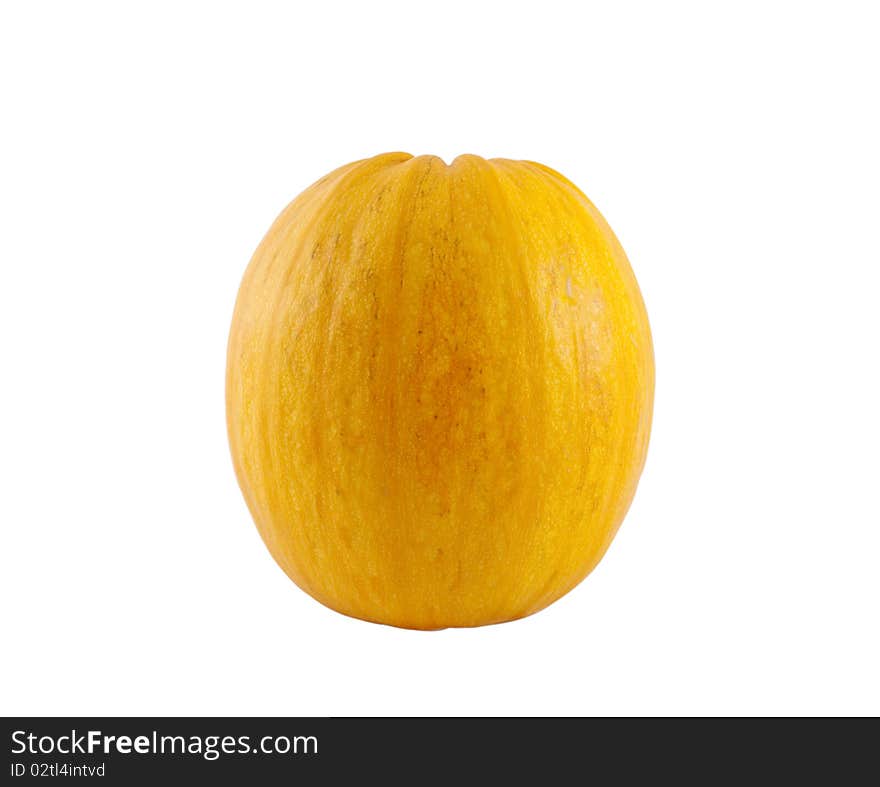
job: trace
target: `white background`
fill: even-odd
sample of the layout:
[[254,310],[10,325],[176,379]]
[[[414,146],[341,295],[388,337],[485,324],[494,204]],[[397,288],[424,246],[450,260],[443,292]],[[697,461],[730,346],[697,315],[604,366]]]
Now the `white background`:
[[[0,342],[0,478],[2,628],[0,712],[11,714],[880,714],[880,518],[878,514],[880,209],[877,18],[871,3],[640,3],[454,3],[144,4],[7,2],[0,13]],[[651,316],[657,357],[656,419],[647,466],[632,510],[602,565],[573,593],[529,620],[481,629],[420,633],[356,622],[325,609],[296,588],[274,564],[249,518],[230,465],[224,422],[224,366],[228,324],[241,273],[266,228],[289,199],[324,173],[353,159],[389,151],[530,158],[554,166],[580,185],[602,210],[628,250]]]

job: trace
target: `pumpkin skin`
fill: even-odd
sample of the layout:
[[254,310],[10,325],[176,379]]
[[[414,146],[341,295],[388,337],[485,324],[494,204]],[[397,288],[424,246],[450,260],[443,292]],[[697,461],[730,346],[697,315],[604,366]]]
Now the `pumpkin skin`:
[[645,460],[652,413],[655,367],[648,319],[634,275],[619,242],[593,204],[562,175],[537,163],[463,155],[449,165],[438,157],[391,153],[343,166],[309,187],[280,214],[255,252],[240,287],[229,337],[226,387],[228,431],[237,479],[262,538],[276,561],[296,584],[320,602],[348,616],[407,628],[428,629],[484,625],[520,618],[540,610],[576,586],[602,558],[629,507]]

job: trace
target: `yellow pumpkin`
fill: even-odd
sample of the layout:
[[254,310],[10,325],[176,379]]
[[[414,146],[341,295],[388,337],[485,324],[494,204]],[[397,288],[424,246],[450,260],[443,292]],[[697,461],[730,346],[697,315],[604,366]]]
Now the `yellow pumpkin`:
[[654,370],[651,336],[643,301],[624,251],[597,209],[574,185],[552,169],[532,162],[460,156],[450,166],[438,157],[391,153],[345,165],[313,184],[280,213],[246,269],[237,300],[228,344],[227,417],[232,456],[241,489],[262,537],[274,558],[297,585],[322,603],[346,615],[407,628],[428,629],[500,623],[535,613],[577,585],[602,558],[629,507],[645,460],[652,413]]

